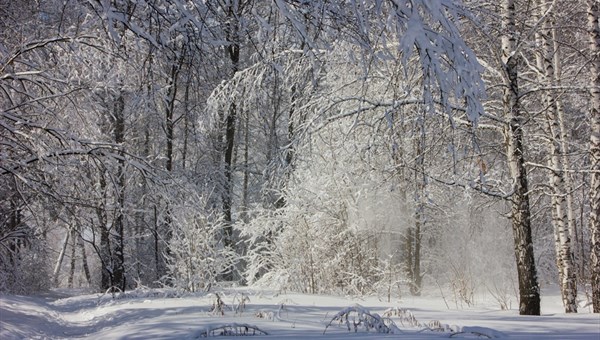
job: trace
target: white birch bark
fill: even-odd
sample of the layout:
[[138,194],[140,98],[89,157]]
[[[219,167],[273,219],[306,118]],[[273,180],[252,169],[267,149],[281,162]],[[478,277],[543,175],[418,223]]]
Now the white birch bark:
[[512,208],[512,222],[519,288],[519,311],[521,315],[540,315],[540,302],[539,287],[535,265],[531,232],[531,218],[527,172],[525,166],[523,143],[523,126],[524,118],[521,111],[519,99],[518,74],[519,54],[517,50],[517,38],[515,22],[516,9],[514,0],[502,0],[502,60],[505,73],[503,103],[507,124],[504,129],[507,159],[510,173],[513,183]]
[[591,110],[590,114],[591,122],[590,154],[591,168],[592,172],[591,176],[590,199],[591,210],[590,217],[591,249],[591,261],[590,265],[593,309],[594,313],[600,313],[600,29],[598,21],[600,17],[600,2],[597,0],[588,0],[588,28],[590,52],[591,59],[590,62],[591,67],[590,71],[591,79],[590,85],[591,89]]
[[[567,227],[571,241],[571,250],[576,279],[577,282],[580,278],[582,268],[578,268],[577,262],[578,256],[578,251],[579,247],[582,242],[578,242],[577,236],[578,234],[573,199],[573,186],[571,178],[569,174],[569,160],[568,156],[569,150],[568,145],[568,141],[570,137],[565,126],[565,115],[562,102],[559,98],[556,102],[556,106],[560,130],[560,144],[564,184],[566,203]],[[560,86],[561,71],[562,65],[561,65],[559,44],[556,35],[556,29],[552,29],[552,39],[554,43],[554,74],[556,82]]]
[[68,244],[69,239],[70,235],[70,230],[68,230],[65,235],[65,237],[63,241],[63,244],[54,268],[53,275],[54,285],[58,287],[59,279],[59,275],[60,269],[64,260],[64,258]]
[[[562,148],[563,143],[561,125],[564,126],[558,111],[558,99],[553,91],[549,90],[544,93],[544,102],[548,134],[549,168],[553,170],[549,171],[549,183],[552,190],[551,200],[552,204],[552,222],[555,238],[556,260],[559,273],[559,280],[563,304],[567,313],[577,312],[577,292],[576,273],[572,250],[570,232],[567,225],[567,210],[566,193],[563,167]],[[537,35],[540,48],[537,55],[537,60],[540,71],[540,79],[543,85],[552,88],[556,85],[555,72],[555,52],[552,40],[553,32],[552,17],[549,12],[551,7],[546,0],[541,0],[539,4],[541,25],[540,31]]]

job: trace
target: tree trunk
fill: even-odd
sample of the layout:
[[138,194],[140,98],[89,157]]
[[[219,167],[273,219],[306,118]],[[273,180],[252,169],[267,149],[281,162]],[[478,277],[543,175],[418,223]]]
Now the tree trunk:
[[591,122],[590,156],[592,173],[591,174],[590,200],[591,205],[590,222],[591,246],[591,261],[590,265],[593,309],[593,313],[600,313],[600,28],[598,22],[600,15],[600,3],[596,0],[588,0],[588,26],[589,42],[591,58],[591,68],[590,72],[591,76],[591,110],[590,114]]
[[153,250],[155,265],[155,279],[158,283],[160,281],[166,272],[166,270],[162,255],[161,256],[160,246],[158,209],[156,205],[154,205],[153,210],[153,218],[154,226],[152,231],[153,239],[153,246],[154,244]]
[[113,286],[113,282],[112,270],[111,259],[111,255],[110,234],[106,224],[100,224],[100,249],[101,275],[101,289],[105,291]]
[[165,154],[166,160],[166,171],[171,172],[173,169],[174,154],[173,150],[174,134],[174,129],[175,123],[174,116],[175,104],[178,88],[177,80],[184,58],[182,51],[182,56],[172,64],[166,97],[167,98],[166,107],[165,122],[166,150]]
[[182,157],[181,166],[184,171],[186,169],[187,155],[188,151],[189,129],[189,117],[190,113],[189,106],[190,99],[189,98],[189,93],[191,85],[189,79],[185,86],[184,99],[184,111],[183,115],[184,125],[183,129],[184,137],[183,135]]
[[78,244],[81,250],[82,258],[82,265],[84,273],[86,280],[91,287],[92,282],[91,275],[87,259],[87,255],[86,253],[85,246],[83,238],[79,235],[77,235]]
[[[170,173],[173,171],[174,163],[174,139],[175,125],[176,121],[174,116],[175,104],[177,98],[178,86],[178,78],[185,59],[185,51],[183,48],[178,59],[173,60],[169,77],[168,86],[166,97],[165,133],[166,135],[166,171]],[[171,210],[168,201],[165,208],[164,229],[164,238],[165,250],[164,255],[167,259],[171,257],[171,249],[170,245],[173,233],[172,226],[173,219],[171,215]],[[164,277],[167,273],[165,267],[163,272],[159,276]]]
[[65,235],[65,236],[61,250],[55,266],[53,274],[54,282],[54,286],[57,287],[59,283],[59,275],[60,269],[62,265],[68,244],[70,235],[70,230],[68,230]]
[[[551,170],[549,174],[549,183],[552,190],[551,200],[552,204],[552,222],[555,238],[556,260],[559,273],[559,281],[564,308],[567,313],[577,312],[577,288],[576,273],[571,243],[571,236],[567,224],[567,210],[566,193],[563,166],[563,130],[560,125],[564,126],[558,111],[558,97],[549,89],[544,95],[544,101],[548,134],[548,147],[550,157],[548,161]],[[546,0],[541,0],[539,5],[540,13],[539,17],[542,22],[538,40],[541,50],[537,55],[538,67],[540,71],[541,83],[550,88],[555,87],[556,83],[554,66],[556,65],[554,45],[551,40],[553,36],[552,16],[547,14],[550,8]],[[542,18],[546,14],[546,19]]]
[[101,205],[96,208],[96,212],[98,220],[98,224],[100,231],[100,245],[97,251],[100,260],[101,268],[101,289],[105,291],[113,286],[112,268],[111,262],[112,264],[110,232],[108,228],[108,221],[106,209],[107,192],[104,168],[99,175],[99,184],[100,188],[103,193],[103,201]]
[[[233,195],[233,154],[235,142],[235,129],[237,118],[237,104],[233,98],[226,117],[225,128],[224,176],[225,182],[223,197],[223,212],[225,225],[224,232],[224,245],[227,247],[234,247],[235,243],[233,237],[232,215]],[[231,77],[235,76],[239,69],[240,51],[238,32],[238,17],[237,8],[234,8],[234,4],[230,4],[227,13],[228,20],[226,36],[228,44],[227,51],[231,64]],[[227,280],[233,280],[233,273],[227,273],[224,278]]]
[[414,228],[409,235],[409,239],[412,258],[410,260],[410,278],[411,282],[410,289],[411,294],[418,296],[421,294],[422,279],[420,258],[421,252],[421,247],[422,231],[425,224],[425,216],[426,182],[427,180],[425,172],[425,143],[426,139],[425,122],[425,113],[416,124],[418,124],[416,140],[416,156],[415,189],[415,213]]
[[249,127],[250,113],[246,112],[244,120],[244,143],[243,158],[244,162],[243,167],[242,197],[242,207],[241,218],[244,223],[249,223],[248,209],[249,211],[248,203],[249,205],[249,174],[250,176],[249,167],[249,134],[250,132]]
[[70,270],[68,278],[68,288],[73,288],[74,277],[75,273],[76,261],[76,251],[77,247],[76,232],[73,228],[71,231],[71,251],[70,266]]
[[520,302],[519,311],[521,315],[540,315],[540,294],[535,264],[531,231],[531,215],[530,211],[528,181],[523,151],[523,126],[524,118],[520,109],[518,79],[518,64],[519,54],[517,50],[515,19],[516,10],[514,0],[502,0],[502,26],[504,34],[502,36],[502,60],[505,69],[503,102],[506,118],[508,123],[504,130],[507,158],[510,174],[513,180],[512,211],[512,222],[519,287],[519,298]]
[[123,150],[125,139],[125,122],[124,109],[125,105],[123,96],[119,95],[114,104],[114,108],[113,112],[115,121],[113,126],[115,143],[121,148],[120,155],[121,156],[118,160],[117,171],[116,175],[117,181],[115,190],[116,198],[115,216],[113,220],[114,231],[113,233],[114,241],[113,243],[114,249],[112,256],[113,287],[119,288],[123,293],[126,288],[125,261],[124,254],[124,223],[125,195],[125,163]]
[[[575,279],[575,287],[577,287],[577,282],[582,279],[579,277],[584,268],[579,271],[577,263],[578,245],[583,244],[578,242],[577,235],[577,226],[573,204],[573,187],[571,177],[569,174],[569,161],[568,157],[569,149],[568,145],[569,137],[565,124],[565,114],[561,100],[556,101],[557,118],[559,122],[560,136],[560,148],[562,164],[564,184],[564,188],[566,201],[567,227],[571,243],[571,254]],[[556,29],[552,29],[552,33],[554,44],[554,59],[555,65],[554,69],[556,82],[560,84],[561,64],[559,53],[559,44],[556,39]]]
[[405,269],[407,273],[407,278],[409,282],[411,294],[413,294],[414,289],[413,287],[415,279],[414,270],[414,252],[413,248],[414,242],[414,227],[409,225],[406,231],[405,254],[404,253],[405,259]]

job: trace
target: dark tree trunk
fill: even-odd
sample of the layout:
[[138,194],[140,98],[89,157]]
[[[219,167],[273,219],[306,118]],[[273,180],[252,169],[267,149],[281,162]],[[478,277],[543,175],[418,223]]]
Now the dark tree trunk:
[[88,286],[92,284],[91,275],[88,263],[84,240],[83,239],[80,235],[77,235],[78,244],[81,250],[82,261],[82,265],[85,277],[86,277],[86,281],[88,282]]
[[112,271],[110,249],[110,236],[109,231],[105,225],[100,225],[100,260],[102,268],[101,269],[101,289],[105,291],[112,287],[113,280]]
[[503,102],[507,124],[504,132],[507,152],[506,153],[511,177],[513,181],[512,210],[512,222],[514,242],[514,248],[518,275],[520,304],[519,309],[521,315],[540,315],[540,295],[534,256],[531,228],[531,216],[529,198],[528,180],[523,147],[523,125],[524,119],[520,106],[519,98],[518,75],[519,53],[516,49],[517,45],[517,38],[515,22],[516,13],[514,0],[502,0],[502,26],[504,33],[502,37],[502,60],[504,64],[505,78]]
[[115,190],[116,194],[116,207],[115,216],[113,221],[114,229],[113,235],[114,239],[113,245],[114,247],[112,263],[113,279],[113,287],[120,289],[121,291],[125,291],[126,287],[125,262],[124,253],[124,228],[125,190],[126,181],[125,174],[125,163],[123,150],[125,139],[125,123],[124,108],[125,104],[123,96],[121,94],[114,104],[114,127],[113,125],[115,143],[119,145],[121,149],[117,167],[117,181]]
[[68,288],[73,288],[74,277],[75,273],[76,261],[76,255],[77,243],[76,236],[77,238],[76,232],[73,228],[71,231],[71,253],[70,266],[70,270],[68,280]]
[[[234,98],[230,104],[227,114],[225,124],[224,178],[225,182],[223,193],[223,213],[225,225],[224,232],[224,246],[232,248],[235,246],[232,221],[233,222],[232,210],[233,206],[233,174],[234,160],[233,156],[235,143],[235,139],[237,115],[237,104]],[[228,45],[227,50],[231,65],[231,78],[239,71],[240,49],[238,31],[238,14],[239,7],[234,9],[234,4],[229,4],[227,16],[228,20],[226,31]],[[231,272],[226,274],[224,280],[233,280],[233,267]]]
[[100,244],[99,249],[96,249],[99,256],[101,267],[101,279],[100,286],[103,291],[105,291],[112,287],[113,283],[111,259],[112,261],[111,252],[110,232],[108,228],[108,222],[106,210],[106,198],[107,192],[105,174],[106,173],[102,172],[99,175],[99,182],[100,188],[103,193],[103,201],[102,205],[96,208],[96,212],[98,220],[98,224],[100,231]]

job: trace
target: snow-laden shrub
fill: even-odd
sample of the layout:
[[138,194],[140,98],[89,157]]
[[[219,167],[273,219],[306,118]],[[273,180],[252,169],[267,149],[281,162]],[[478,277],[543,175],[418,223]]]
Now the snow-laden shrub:
[[17,241],[13,239],[11,240],[4,239],[0,240],[0,291],[16,294],[28,294],[49,289],[51,285],[51,282],[48,261],[49,257],[44,250],[38,244],[37,239],[31,237],[27,242],[15,243],[9,243]]
[[372,313],[367,309],[357,303],[356,305],[346,308],[337,313],[331,320],[326,327],[323,333],[325,333],[329,327],[337,323],[339,325],[344,327],[350,332],[368,332],[396,334],[400,333],[400,330],[390,318],[382,317],[376,313]]
[[[404,222],[397,212],[398,202],[390,199],[390,190],[379,185],[383,177],[371,170],[371,166],[363,160],[359,143],[345,143],[346,135],[342,132],[350,128],[351,122],[339,121],[322,128],[309,145],[299,146],[295,153],[297,162],[284,191],[285,206],[276,210],[253,210],[253,219],[247,223],[236,225],[248,243],[246,278],[248,282],[269,286],[273,288],[313,293],[367,294],[383,289],[376,284],[392,271],[392,275],[388,276],[386,289],[400,281],[396,259],[386,266],[381,259],[388,258],[389,251],[382,249],[385,241],[388,248],[394,248],[391,229]],[[364,134],[368,140],[368,131],[355,132]],[[387,203],[397,204],[393,210]]]
[[289,208],[284,215],[275,216],[271,214],[255,219],[248,229],[258,225],[282,225],[281,230],[251,238],[246,275],[247,282],[279,289],[313,293],[332,292],[355,294],[363,294],[371,291],[376,281],[377,261],[374,250],[369,247],[369,239],[348,228],[343,213],[336,216],[328,216],[324,214],[314,214],[306,216],[293,208]]
[[379,276],[378,274],[379,280],[376,284],[375,287],[377,294],[380,298],[385,297],[386,302],[391,302],[393,297],[398,299],[402,299],[402,287],[408,285],[410,282],[406,279],[405,270],[402,265],[396,262],[390,254],[387,258],[380,259],[378,268]]
[[248,248],[246,278],[248,282],[279,289],[315,293],[330,293],[359,294],[372,293],[380,278],[379,261],[377,253],[377,240],[371,232],[362,228],[352,216],[356,207],[342,195],[352,195],[351,191],[342,194],[340,199],[338,189],[334,183],[323,183],[318,181],[330,181],[330,178],[314,179],[313,184],[320,188],[320,192],[298,188],[286,198],[287,203],[286,207],[275,212],[267,211],[260,214],[248,224],[238,226],[240,230],[248,239]]
[[175,287],[186,291],[195,292],[201,290],[209,290],[212,285],[217,282],[218,278],[232,269],[236,261],[237,256],[233,250],[225,246],[223,241],[225,225],[221,219],[199,209],[198,201],[189,204],[185,204],[173,209],[172,213],[173,219],[173,228],[168,257],[171,284]]
[[219,324],[209,325],[202,328],[196,331],[191,335],[191,339],[196,339],[205,337],[224,336],[232,337],[235,336],[246,336],[265,335],[269,335],[267,332],[261,329],[257,326],[244,323],[226,323],[224,324]]
[[383,317],[389,318],[393,317],[397,318],[400,324],[404,327],[422,327],[421,323],[419,322],[411,311],[403,308],[397,307],[389,308],[383,313]]

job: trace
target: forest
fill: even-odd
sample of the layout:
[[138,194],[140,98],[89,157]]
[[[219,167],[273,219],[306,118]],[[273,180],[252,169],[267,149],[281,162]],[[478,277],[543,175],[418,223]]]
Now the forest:
[[439,290],[457,305],[472,305],[477,292],[486,291],[507,309],[513,300],[521,315],[540,315],[541,287],[558,286],[566,314],[588,306],[600,314],[600,2],[594,0],[0,0],[0,293],[27,294],[58,287],[87,287],[99,292],[123,292],[141,287],[168,287],[187,292],[209,292],[217,285],[232,284],[311,294],[417,296],[428,289]]

